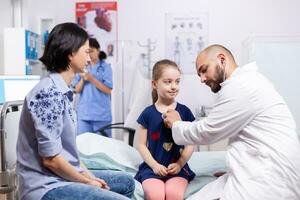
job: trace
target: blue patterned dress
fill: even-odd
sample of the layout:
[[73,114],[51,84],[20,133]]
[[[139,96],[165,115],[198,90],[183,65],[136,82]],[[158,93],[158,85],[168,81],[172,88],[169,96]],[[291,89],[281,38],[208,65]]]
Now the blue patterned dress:
[[[170,164],[176,162],[181,157],[181,152],[185,146],[175,144],[172,135],[171,130],[165,126],[162,118],[162,114],[156,109],[155,105],[151,105],[144,110],[139,117],[137,121],[142,126],[147,129],[147,136],[148,148],[151,154],[156,161],[166,167]],[[162,176],[156,175],[150,167],[144,162],[139,166],[139,170],[135,177],[141,183],[145,180],[149,178],[154,178],[164,180],[174,177],[182,177],[190,181],[194,178],[195,174],[189,167],[186,163],[181,170],[177,175],[172,175]],[[177,103],[176,109],[179,113],[183,121],[194,121],[195,118],[189,108],[184,105]]]

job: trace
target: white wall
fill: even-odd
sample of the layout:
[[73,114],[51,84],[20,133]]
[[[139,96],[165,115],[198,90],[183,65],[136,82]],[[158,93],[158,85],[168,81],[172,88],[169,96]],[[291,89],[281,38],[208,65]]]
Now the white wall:
[[[281,0],[266,0],[262,1],[258,0],[229,0],[225,1],[213,0],[188,0],[184,1],[174,0],[119,0],[118,3],[119,40],[129,40],[145,42],[148,37],[157,41],[157,49],[154,55],[156,60],[164,57],[165,34],[164,25],[165,13],[194,13],[201,12],[208,13],[209,17],[209,43],[221,43],[231,49],[239,61],[241,57],[242,41],[250,35],[300,35],[300,26],[297,25],[300,19],[300,0],[289,0],[285,1]],[[34,31],[38,32],[38,18],[48,16],[53,17],[56,23],[68,21],[75,21],[75,3],[83,1],[69,0],[23,0],[23,25]]]
[[[300,26],[298,25],[300,20],[300,0],[263,0],[229,0],[225,1],[215,0],[187,0],[183,1],[175,0],[118,0],[118,39],[135,42],[139,41],[146,44],[148,37],[156,41],[156,49],[153,53],[152,57],[154,61],[165,57],[165,28],[164,26],[166,13],[208,13],[209,17],[208,30],[209,35],[208,38],[210,44],[215,43],[219,43],[224,45],[230,49],[236,57],[238,63],[242,62],[242,42],[248,37],[252,35],[283,35],[287,36],[292,35],[300,35]],[[72,0],[23,0],[23,23],[25,27],[37,32],[39,31],[39,17],[49,17],[54,18],[55,23],[59,23],[69,21],[75,21],[75,3],[80,1]],[[203,104],[208,105],[212,103],[213,99],[208,89],[204,86],[200,86],[198,78],[194,75],[188,75],[183,77],[184,81],[179,100],[191,107],[194,112],[194,106]],[[133,71],[134,65],[134,61],[130,64],[126,63],[127,77]],[[136,51],[144,51],[138,47]]]
[[3,0],[1,1],[0,12],[0,74],[4,73],[3,72],[3,63],[4,65],[3,57],[4,53],[3,52],[3,32],[4,28],[8,27],[12,27],[12,7],[11,0]]

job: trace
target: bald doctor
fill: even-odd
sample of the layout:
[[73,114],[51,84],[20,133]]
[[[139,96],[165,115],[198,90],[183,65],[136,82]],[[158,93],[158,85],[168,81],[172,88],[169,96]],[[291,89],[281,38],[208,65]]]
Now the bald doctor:
[[263,75],[258,72],[256,64],[252,63],[238,67],[231,52],[222,45],[211,45],[202,51],[198,56],[196,62],[196,69],[201,81],[211,88],[212,92],[217,93],[217,100],[209,115],[200,121],[190,122],[182,122],[177,111],[169,110],[164,116],[165,122],[172,130],[174,141],[179,145],[196,144],[211,144],[229,137],[228,155],[227,156],[229,171],[215,181],[207,185],[189,199],[213,200],[211,199],[230,200],[300,200],[300,145],[294,120],[285,102],[272,85]]

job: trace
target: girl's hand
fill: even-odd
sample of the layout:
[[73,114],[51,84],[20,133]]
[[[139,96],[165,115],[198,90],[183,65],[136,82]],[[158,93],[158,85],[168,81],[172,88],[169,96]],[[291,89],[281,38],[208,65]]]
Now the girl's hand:
[[158,163],[156,163],[153,167],[152,169],[156,175],[162,176],[166,176],[168,174],[167,169],[166,167]]
[[170,174],[175,175],[179,173],[181,169],[180,165],[177,163],[172,163],[168,166],[167,170],[168,174]]

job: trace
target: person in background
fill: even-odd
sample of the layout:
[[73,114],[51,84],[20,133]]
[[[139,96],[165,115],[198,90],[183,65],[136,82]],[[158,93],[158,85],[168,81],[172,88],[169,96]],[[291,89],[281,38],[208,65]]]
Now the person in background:
[[99,54],[99,60],[101,61],[105,61],[107,59],[107,55],[104,51],[100,51]]
[[[104,54],[100,54],[100,46],[98,42],[95,38],[89,38],[89,53],[91,60],[87,66],[85,72],[77,74],[72,82],[72,85],[75,89],[76,93],[80,94],[77,106],[78,132],[80,134],[87,132],[92,132],[96,133],[99,129],[107,125],[111,124],[112,120],[111,101],[111,94],[113,86],[112,75],[112,70],[110,64],[106,63],[104,59],[98,58]],[[111,137],[111,130],[105,130],[105,136]]]
[[29,92],[25,98],[19,124],[19,133],[17,141],[17,174],[19,181],[19,189],[20,199],[25,200],[69,200],[73,199],[90,200],[123,200],[131,198],[135,187],[133,177],[122,172],[103,170],[97,170],[89,171],[79,159],[79,155],[76,146],[76,116],[73,106],[73,93],[69,86],[75,74],[83,71],[89,59],[89,46],[88,33],[75,23],[63,23],[55,26],[51,32],[47,41],[43,55],[40,59],[50,73],[44,78]]
[[175,62],[168,60],[161,60],[154,65],[152,77],[153,94],[153,105],[149,106],[142,112],[137,121],[140,125],[140,126],[137,132],[138,136],[138,141],[137,148],[144,161],[139,167],[139,170],[135,177],[142,185],[147,200],[182,200],[188,184],[195,176],[194,172],[190,169],[187,163],[191,156],[195,148],[191,145],[184,146],[175,144],[171,134],[171,129],[167,128],[164,123],[161,115],[169,109],[174,109],[178,111],[183,120],[192,121],[195,119],[191,111],[186,106],[176,102],[175,99],[179,91],[180,78],[181,74],[180,70]]
[[176,143],[182,145],[195,144],[208,145],[229,137],[228,154],[229,171],[225,174],[203,188],[190,199],[210,200],[214,199],[227,200],[286,200],[300,200],[300,144],[296,129],[296,124],[286,103],[273,86],[258,70],[258,66],[253,62],[239,68],[232,54],[225,46],[215,44],[205,48],[198,56],[196,62],[196,69],[201,81],[211,88],[212,92],[217,93],[216,104],[205,119],[193,122],[183,122],[176,110],[168,110],[164,117],[164,121],[172,130],[173,137]]
[[112,45],[111,43],[107,45],[107,52],[108,56],[114,56],[114,48],[113,43]]

